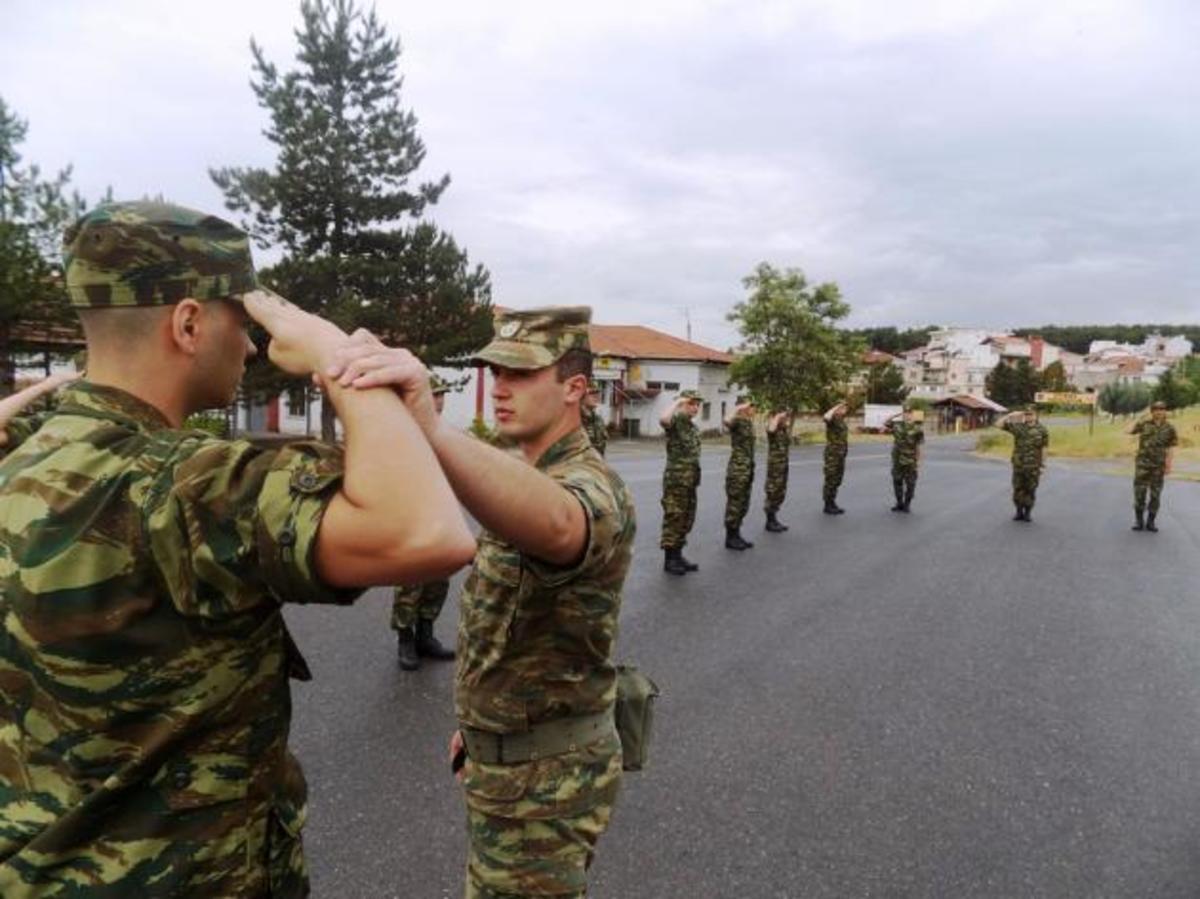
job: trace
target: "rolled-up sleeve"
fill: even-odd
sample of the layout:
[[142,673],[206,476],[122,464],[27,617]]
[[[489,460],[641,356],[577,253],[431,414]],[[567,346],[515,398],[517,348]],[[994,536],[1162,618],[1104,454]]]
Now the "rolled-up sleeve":
[[154,556],[167,581],[175,605],[185,614],[215,618],[238,614],[267,603],[350,603],[363,591],[339,589],[323,584],[316,572],[313,556],[324,511],[339,489],[344,472],[341,451],[318,443],[299,443],[268,451],[243,441],[199,441],[199,445],[181,446],[176,463],[160,477],[161,501],[152,503],[147,525]]

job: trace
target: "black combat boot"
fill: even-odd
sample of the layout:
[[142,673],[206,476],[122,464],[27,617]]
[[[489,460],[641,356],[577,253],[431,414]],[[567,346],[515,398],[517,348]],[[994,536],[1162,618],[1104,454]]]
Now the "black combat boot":
[[894,506],[890,508],[892,512],[900,512],[904,511],[903,484],[899,481],[893,481],[894,493],[896,501]]
[[681,557],[681,550],[668,548],[664,550],[665,555],[664,562],[664,571],[671,574],[681,576],[685,575],[688,571]]
[[699,566],[688,559],[683,553],[683,548],[681,547],[678,551],[678,558],[682,563],[687,572],[691,572],[699,570]]
[[1027,523],[1032,523],[1031,511],[1033,506],[1027,505],[1023,507],[1023,521]]
[[1144,510],[1139,508],[1135,508],[1135,524],[1131,529],[1135,531],[1141,531],[1145,530],[1144,515]]
[[1157,532],[1158,530],[1155,523],[1157,512],[1150,512],[1146,518],[1146,530],[1150,532]]
[[726,528],[727,535],[725,542],[725,547],[733,550],[742,551],[753,547],[753,544],[743,538],[740,534],[740,528]]
[[775,512],[768,512],[766,516],[767,518],[765,530],[774,533],[781,533],[789,530],[788,526],[780,522],[777,517]]
[[840,514],[841,511],[832,500],[826,500],[823,510],[824,514],[831,515]]
[[910,512],[910,506],[915,494],[915,485],[906,485],[902,511],[907,513]]
[[1014,507],[1016,510],[1012,520],[1018,522],[1024,521],[1024,511],[1022,506],[1018,505]]
[[406,671],[414,671],[421,667],[417,648],[415,628],[411,627],[401,629],[397,633],[397,651],[399,666]]
[[441,643],[433,634],[433,621],[419,618],[416,629],[416,648],[418,655],[436,660],[446,661],[455,659],[455,652]]

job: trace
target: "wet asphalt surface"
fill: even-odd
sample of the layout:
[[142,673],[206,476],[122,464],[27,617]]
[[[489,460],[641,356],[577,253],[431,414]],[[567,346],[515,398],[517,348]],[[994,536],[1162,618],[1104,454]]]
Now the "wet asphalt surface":
[[[820,514],[820,448],[794,449],[784,535],[762,532],[760,458],[754,507],[744,532],[756,548],[739,554],[722,548],[724,449],[706,446],[698,521],[687,551],[702,570],[681,579],[663,574],[658,541],[661,455],[652,449],[617,450],[612,460],[635,494],[640,526],[622,614],[617,657],[639,663],[663,688],[649,770],[627,776],[611,828],[600,844],[589,895],[598,899],[718,899],[741,897],[1200,897],[1200,606],[1194,581],[1200,533],[1200,485],[1169,482],[1158,535],[1131,533],[1129,481],[1054,464],[1045,475],[1031,526],[1011,522],[1007,465],[971,457],[958,440],[934,440],[928,446],[912,515],[892,514],[886,445],[855,446],[840,501],[849,514],[834,518]],[[389,595],[375,590],[350,609],[295,608],[287,615],[316,678],[296,687],[292,744],[309,774],[311,807],[306,841],[316,897],[460,897],[465,853],[461,799],[443,760],[452,726],[452,664],[430,664],[414,675],[398,671],[388,624]],[[436,630],[452,642],[456,618],[456,588]]]

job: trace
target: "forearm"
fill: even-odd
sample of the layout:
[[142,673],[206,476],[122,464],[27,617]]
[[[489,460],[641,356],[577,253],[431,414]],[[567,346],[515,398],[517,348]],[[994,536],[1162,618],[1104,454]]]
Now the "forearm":
[[4,445],[8,439],[5,430],[8,424],[35,401],[53,389],[48,389],[43,383],[31,386],[0,400],[0,446]]
[[586,519],[579,501],[566,489],[522,459],[483,443],[442,422],[430,438],[434,451],[458,499],[485,528],[501,537],[523,552],[543,560],[558,564],[567,564],[576,560],[583,551],[587,535]]
[[326,560],[339,572],[329,579],[332,583],[347,584],[411,581],[447,575],[469,561],[474,551],[474,542],[456,500],[425,437],[396,392],[387,388],[356,390],[325,383],[325,390],[345,428],[345,471],[337,508],[328,510],[338,518],[337,529],[344,538],[328,545],[339,557]]

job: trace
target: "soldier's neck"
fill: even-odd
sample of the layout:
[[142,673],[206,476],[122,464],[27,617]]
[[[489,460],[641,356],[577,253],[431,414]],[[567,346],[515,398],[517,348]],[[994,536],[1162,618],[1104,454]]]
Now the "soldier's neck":
[[173,428],[180,428],[187,414],[185,393],[171,379],[163,377],[161,368],[139,364],[140,360],[117,356],[106,356],[89,351],[86,380],[97,385],[115,388],[130,394],[154,407],[164,415]]
[[556,423],[551,425],[543,432],[527,441],[520,441],[519,445],[523,455],[530,463],[535,465],[545,452],[562,438],[581,427],[581,420],[578,407],[574,407],[574,411],[569,411]]

